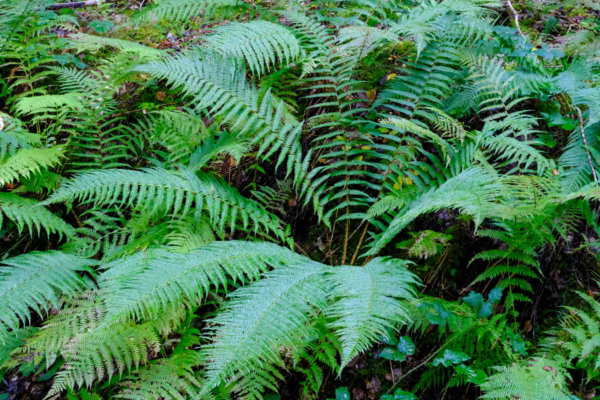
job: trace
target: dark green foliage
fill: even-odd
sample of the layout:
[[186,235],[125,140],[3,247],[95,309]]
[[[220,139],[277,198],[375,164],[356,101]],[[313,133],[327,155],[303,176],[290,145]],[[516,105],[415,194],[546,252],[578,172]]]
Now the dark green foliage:
[[[596,4],[589,2],[503,4],[494,0],[393,1],[345,0],[304,2],[205,0],[112,1],[82,10],[57,10],[53,1],[0,0],[0,303],[0,376],[0,390],[16,391],[10,377],[47,383],[45,398],[89,399],[281,399],[361,398],[363,381],[368,380],[369,399],[412,400],[417,398],[592,399],[590,388],[599,383],[600,313],[593,273],[598,265],[600,133]],[[536,25],[522,17],[517,30],[510,26],[526,7],[552,15]],[[561,304],[558,321],[552,309]]]

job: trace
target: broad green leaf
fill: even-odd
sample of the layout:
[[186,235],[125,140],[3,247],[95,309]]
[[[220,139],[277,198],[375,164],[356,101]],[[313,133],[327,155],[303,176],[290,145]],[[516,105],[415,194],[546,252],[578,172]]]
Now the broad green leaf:
[[410,355],[414,354],[415,350],[415,345],[410,337],[405,336],[401,336],[398,340],[397,348],[399,352],[405,355]]
[[472,358],[463,352],[455,352],[451,350],[446,349],[442,357],[434,359],[433,364],[435,367],[441,364],[446,367],[453,365],[459,364]]
[[496,304],[501,300],[502,296],[502,288],[500,287],[498,287],[492,290],[491,290],[488,296],[489,303]]
[[378,357],[394,361],[404,361],[406,356],[394,348],[392,347],[386,347],[379,353]]
[[483,304],[484,300],[482,295],[480,293],[476,293],[473,291],[471,291],[468,296],[464,297],[463,299],[464,303],[470,306],[476,313],[480,309]]
[[349,390],[347,387],[339,387],[341,388],[337,388],[335,393],[336,397],[336,400],[350,400],[351,398]]

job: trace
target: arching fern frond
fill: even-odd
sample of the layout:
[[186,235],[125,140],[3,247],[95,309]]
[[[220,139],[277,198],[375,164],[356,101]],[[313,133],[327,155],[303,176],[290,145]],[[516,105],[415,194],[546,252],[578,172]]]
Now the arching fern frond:
[[260,76],[265,74],[270,65],[274,65],[278,62],[283,65],[293,62],[300,54],[301,49],[297,40],[290,30],[285,26],[265,21],[252,21],[247,23],[238,23],[234,22],[215,28],[215,34],[203,37],[206,46],[222,54],[236,57],[240,59],[245,59],[253,74]]
[[24,149],[19,151],[0,166],[0,187],[18,180],[28,178],[60,163],[65,152],[63,146],[55,146],[49,148],[41,149],[37,148],[33,149]]
[[504,189],[497,181],[497,176],[490,170],[475,167],[468,169],[447,181],[437,189],[433,188],[417,197],[406,207],[406,211],[402,211],[393,219],[388,228],[380,237],[376,238],[371,249],[367,254],[375,254],[410,222],[423,213],[448,207],[460,208],[462,212],[472,215],[478,224],[486,217],[495,216],[502,216],[503,207],[497,201]]
[[135,14],[132,18],[132,22],[149,22],[155,20],[168,20],[172,22],[179,22],[199,16],[208,17],[221,7],[226,6],[232,6],[238,3],[234,0],[162,0],[153,6],[145,7],[142,11]]
[[572,399],[565,380],[571,377],[560,360],[536,357],[519,363],[501,367],[494,367],[498,372],[492,376],[481,386],[485,394],[481,398],[488,399],[507,400],[517,398],[524,400],[536,400],[540,399],[553,400],[568,400]]
[[273,231],[281,240],[287,240],[287,237],[275,216],[264,211],[251,200],[245,198],[224,182],[208,174],[200,172],[196,175],[181,166],[181,173],[158,169],[148,169],[143,171],[117,170],[96,171],[77,175],[73,181],[58,189],[44,204],[78,200],[83,201],[92,200],[97,206],[124,205],[140,210],[160,211],[164,214],[168,213],[175,216],[186,215],[189,210],[195,210],[196,221],[206,212],[210,219],[211,226],[218,232],[223,232],[227,225],[233,230],[241,223],[246,230],[252,220],[255,233],[261,229],[267,232]]
[[280,346],[296,346],[307,334],[309,315],[319,309],[324,309],[327,304],[327,295],[322,276],[330,267],[306,260],[301,263],[297,263],[265,273],[265,277],[255,284],[239,289],[230,295],[233,299],[226,310],[214,319],[214,335],[215,341],[204,348],[205,358],[210,361],[207,367],[207,380],[203,392],[209,391],[221,382],[240,373],[244,375],[260,369],[263,364],[281,364],[279,352]]
[[337,267],[328,273],[329,282],[334,288],[330,295],[333,303],[328,310],[328,314],[336,320],[330,326],[340,338],[342,349],[341,369],[354,357],[369,348],[371,344],[386,334],[385,329],[401,321],[407,322],[410,318],[400,299],[410,301],[415,299],[413,285],[417,283],[417,278],[404,268],[408,261],[381,258],[377,258],[372,260],[363,267]]
[[2,261],[5,266],[0,267],[0,324],[13,330],[17,328],[21,322],[30,322],[30,308],[40,314],[44,311],[48,312],[48,306],[57,307],[59,295],[71,295],[87,286],[78,274],[77,271],[90,271],[89,267],[98,263],[93,260],[88,260],[56,251],[34,252],[18,256]]
[[301,194],[306,204],[312,200],[317,213],[321,218],[323,210],[319,197],[319,192],[310,180],[308,173],[310,153],[303,158],[299,138],[303,124],[285,123],[282,118],[284,106],[282,101],[274,108],[274,100],[269,91],[265,93],[260,103],[257,89],[249,86],[245,78],[244,66],[235,59],[226,58],[214,53],[207,53],[199,60],[194,60],[184,57],[169,57],[160,62],[153,62],[137,67],[136,70],[149,73],[160,79],[165,79],[174,86],[182,86],[184,94],[191,97],[197,111],[207,110],[213,115],[222,116],[221,124],[227,126],[229,131],[236,134],[239,138],[248,137],[252,143],[259,145],[258,155],[267,158],[278,152],[276,168],[285,163],[287,175],[293,174],[294,184],[301,189]]
[[42,227],[49,233],[56,233],[61,236],[64,235],[70,238],[76,235],[75,229],[69,225],[62,219],[41,206],[37,201],[21,197],[13,193],[4,193],[0,192],[0,226],[3,226],[3,217],[7,218],[16,224],[21,233],[26,226],[32,236],[35,230],[39,236]]
[[277,266],[296,258],[295,253],[274,244],[230,241],[210,244],[187,254],[176,254],[164,248],[150,249],[143,253],[139,253],[114,262],[106,266],[106,272],[100,275],[102,294],[108,310],[107,322],[130,318],[135,319],[150,318],[161,313],[171,304],[177,305],[185,299],[191,303],[197,298],[204,298],[211,289],[227,285],[227,278],[237,281],[254,280],[271,265]]

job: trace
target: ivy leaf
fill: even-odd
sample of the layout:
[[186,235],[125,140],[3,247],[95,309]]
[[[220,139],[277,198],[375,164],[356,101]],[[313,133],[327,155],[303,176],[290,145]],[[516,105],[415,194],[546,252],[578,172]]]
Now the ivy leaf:
[[481,318],[485,318],[489,316],[493,313],[493,306],[492,304],[488,302],[484,302],[477,314],[477,317]]
[[336,400],[349,400],[351,399],[349,389],[346,387],[339,387],[341,388],[337,388],[335,392]]
[[456,373],[462,374],[468,376],[467,381],[475,384],[480,385],[484,383],[488,376],[483,370],[478,369],[476,370],[463,364],[459,364],[455,369]]
[[446,319],[450,317],[451,313],[444,308],[439,302],[435,302],[433,305],[436,313],[427,312],[427,317],[430,323],[436,325],[440,325],[444,323]]
[[463,352],[455,352],[451,350],[447,349],[444,353],[442,357],[434,359],[433,364],[435,367],[441,364],[446,367],[453,365],[459,364],[472,358]]
[[103,34],[111,30],[115,26],[114,23],[108,20],[103,20],[105,21],[94,21],[89,24],[90,27],[94,29],[97,33]]
[[527,354],[526,350],[526,346],[524,341],[521,336],[517,333],[514,333],[511,328],[507,328],[506,333],[510,343],[514,351],[522,355],[526,355]]
[[484,301],[483,297],[480,293],[476,293],[473,291],[471,291],[468,296],[463,298],[464,303],[469,305],[470,307],[474,309],[475,312],[478,312],[481,307],[482,306]]
[[496,304],[501,300],[502,296],[502,288],[500,287],[498,287],[492,290],[491,290],[488,296],[489,303]]
[[396,345],[397,343],[394,330],[392,328],[388,327],[387,329],[386,327],[386,334],[380,336],[380,340],[384,343],[390,345]]
[[386,347],[379,353],[378,357],[381,358],[387,359],[393,361],[404,361],[406,356],[394,348],[392,347]]
[[416,348],[411,338],[406,336],[401,336],[398,340],[397,348],[399,352],[405,355],[410,355],[414,354]]

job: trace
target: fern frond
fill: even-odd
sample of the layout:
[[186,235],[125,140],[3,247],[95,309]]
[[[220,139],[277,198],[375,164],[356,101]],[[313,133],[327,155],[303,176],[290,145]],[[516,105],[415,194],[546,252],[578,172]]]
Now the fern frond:
[[300,54],[301,49],[297,40],[290,30],[285,26],[265,21],[253,21],[246,23],[240,23],[232,22],[214,29],[215,34],[203,37],[205,46],[225,55],[245,59],[253,74],[259,76],[264,75],[270,65],[275,65],[278,60],[281,65],[289,64],[295,61]]
[[39,314],[49,311],[48,306],[58,307],[58,297],[63,294],[69,296],[84,288],[86,284],[76,272],[81,271],[90,271],[89,267],[98,263],[93,260],[89,260],[55,251],[34,252],[7,259],[1,262],[6,266],[0,268],[0,323],[13,330],[17,329],[21,321],[25,323],[30,321],[30,308]]
[[230,241],[213,243],[187,254],[175,254],[165,249],[150,249],[145,252],[136,254],[114,262],[104,267],[106,271],[100,276],[102,295],[109,311],[106,318],[107,323],[127,318],[135,319],[150,318],[165,311],[166,307],[172,304],[178,305],[186,299],[192,303],[196,298],[204,298],[210,291],[220,286],[227,287],[227,278],[235,281],[247,279],[254,280],[271,265],[279,265],[295,258],[295,254],[274,244]]
[[31,176],[39,173],[60,163],[65,152],[63,147],[58,146],[42,149],[24,149],[19,151],[0,166],[0,187],[18,180],[30,178]]
[[323,274],[331,268],[306,259],[286,267],[277,268],[273,271],[265,273],[265,277],[256,283],[237,290],[230,295],[233,299],[226,310],[213,320],[215,327],[211,328],[214,333],[215,341],[204,348],[204,354],[209,363],[207,367],[207,382],[202,392],[206,392],[218,385],[221,381],[238,374],[247,375],[267,364],[280,364],[279,348],[283,346],[292,346],[307,335],[309,316],[319,309],[323,310],[327,305],[327,294],[323,280]]
[[336,320],[328,326],[335,330],[340,339],[342,347],[341,369],[354,357],[369,348],[371,344],[386,333],[386,328],[399,321],[408,321],[410,318],[401,300],[413,301],[415,296],[412,286],[418,282],[417,278],[404,268],[409,262],[399,260],[380,258],[375,258],[363,267],[338,267],[328,273],[328,281],[334,288],[329,296],[334,303],[328,309],[328,314]]
[[477,223],[481,222],[483,218],[495,215],[504,216],[502,212],[503,207],[496,202],[505,189],[497,183],[497,179],[491,171],[477,167],[468,169],[447,181],[437,189],[433,188],[417,197],[412,201],[407,212],[398,214],[390,224],[387,230],[379,237],[375,241],[367,254],[374,254],[387,243],[410,222],[423,213],[448,207],[460,208],[462,212],[472,215]]
[[49,233],[57,233],[62,237],[63,234],[69,238],[75,237],[76,233],[75,229],[69,225],[62,219],[41,206],[37,201],[21,197],[13,193],[4,193],[0,192],[0,226],[3,226],[3,217],[7,218],[16,224],[20,233],[27,227],[31,236],[36,229],[39,236],[42,227]]
[[490,399],[512,399],[516,397],[525,400],[536,400],[540,399],[555,400],[568,400],[572,398],[569,393],[567,386],[566,381],[570,376],[566,371],[559,361],[543,358],[531,359],[519,364],[513,364],[508,366],[495,368],[498,372],[492,376],[481,386],[485,393],[481,398]]
[[284,123],[282,119],[284,105],[281,100],[275,110],[270,92],[265,93],[259,106],[258,92],[254,87],[250,87],[246,81],[244,66],[234,59],[230,59],[211,53],[196,61],[183,57],[169,57],[160,62],[153,62],[137,67],[136,70],[150,73],[160,79],[165,79],[175,86],[182,86],[184,95],[193,97],[192,101],[197,111],[209,110],[212,115],[222,116],[221,124],[230,126],[229,130],[236,133],[239,138],[246,136],[252,139],[252,144],[260,145],[258,154],[265,158],[279,152],[276,164],[276,169],[285,162],[287,175],[293,174],[294,184],[301,189],[301,194],[306,204],[312,200],[319,217],[322,217],[323,207],[320,202],[318,186],[312,183],[308,170],[310,159],[310,153],[303,158],[299,138],[303,124]]
[[132,22],[149,22],[155,20],[168,20],[172,22],[179,22],[199,16],[203,16],[208,17],[221,7],[235,5],[237,1],[231,0],[162,0],[153,6],[144,8],[141,12],[136,13],[132,18]]
[[143,171],[121,170],[114,169],[80,174],[73,181],[58,189],[44,204],[49,204],[68,201],[93,201],[96,206],[125,205],[140,210],[160,211],[164,214],[168,213],[174,215],[186,215],[189,210],[194,210],[197,221],[206,210],[212,226],[217,232],[223,232],[227,224],[234,231],[240,218],[244,229],[248,228],[251,219],[254,224],[254,231],[261,229],[267,232],[273,231],[281,240],[288,240],[276,217],[259,208],[253,201],[243,197],[234,189],[222,181],[210,175],[200,172],[196,175],[182,167],[180,173],[159,169],[148,169]]

